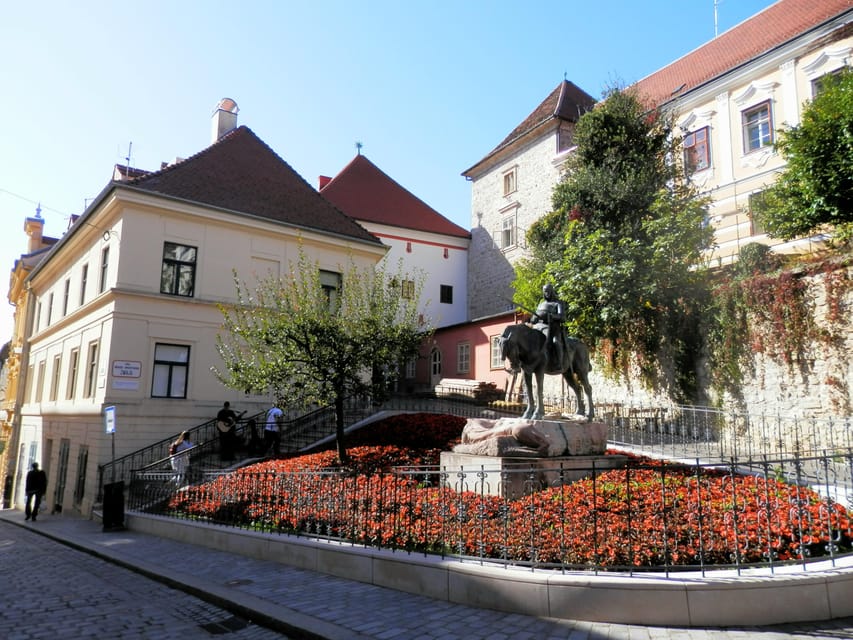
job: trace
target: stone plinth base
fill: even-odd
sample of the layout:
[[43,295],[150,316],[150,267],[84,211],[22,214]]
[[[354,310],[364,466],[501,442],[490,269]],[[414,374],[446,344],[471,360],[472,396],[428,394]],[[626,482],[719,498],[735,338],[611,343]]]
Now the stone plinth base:
[[585,420],[557,419],[546,419],[502,418],[497,420],[478,418],[472,418],[467,421],[462,433],[461,444],[454,446],[454,452],[499,457],[547,457],[604,455],[607,445],[607,424],[600,422],[589,422]]
[[588,455],[557,457],[499,457],[454,452],[440,453],[440,464],[442,472],[447,473],[445,484],[458,491],[470,491],[512,499],[516,499],[546,488],[571,483],[599,472],[624,466],[627,460],[627,456],[615,455]]

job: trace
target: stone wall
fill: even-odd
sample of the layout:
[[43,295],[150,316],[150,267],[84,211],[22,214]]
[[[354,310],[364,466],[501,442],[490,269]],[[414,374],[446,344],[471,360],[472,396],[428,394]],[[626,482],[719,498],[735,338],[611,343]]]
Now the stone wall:
[[[848,290],[841,300],[841,323],[832,325],[828,321],[829,311],[825,286],[826,276],[820,275],[806,276],[817,324],[839,338],[835,342],[817,341],[810,344],[803,350],[807,355],[805,360],[789,366],[764,354],[753,354],[754,375],[747,375],[741,388],[741,398],[719,397],[710,389],[705,390],[712,405],[757,416],[778,416],[816,422],[815,429],[821,430],[820,423],[827,423],[827,428],[838,429],[839,420],[853,415],[853,290]],[[671,402],[665,393],[648,389],[636,378],[626,382],[615,382],[604,377],[600,368],[594,362],[590,378],[595,403],[610,402],[637,405],[667,405]],[[559,376],[546,376],[546,394],[559,395],[563,393],[564,384]],[[853,267],[841,267],[849,282],[853,277]],[[837,435],[830,437],[827,433],[828,440],[838,440]]]

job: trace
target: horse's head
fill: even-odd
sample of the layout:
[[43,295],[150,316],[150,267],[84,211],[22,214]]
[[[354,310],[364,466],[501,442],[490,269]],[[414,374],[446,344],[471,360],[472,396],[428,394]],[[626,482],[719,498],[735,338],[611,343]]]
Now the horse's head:
[[508,325],[505,329],[500,338],[501,362],[508,360],[510,367],[506,372],[516,374],[520,369],[520,362],[518,356],[518,350],[517,343],[513,338],[513,329],[515,325]]

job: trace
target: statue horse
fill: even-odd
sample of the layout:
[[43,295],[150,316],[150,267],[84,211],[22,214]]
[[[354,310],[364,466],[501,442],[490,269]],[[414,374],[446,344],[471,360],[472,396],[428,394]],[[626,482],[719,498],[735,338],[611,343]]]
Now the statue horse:
[[[588,348],[581,340],[567,336],[562,362],[559,367],[548,367],[544,344],[546,338],[544,333],[526,324],[515,324],[506,327],[500,339],[502,360],[509,360],[512,373],[523,371],[524,386],[528,401],[527,407],[522,417],[526,419],[540,419],[544,416],[543,383],[545,374],[562,375],[568,384],[576,393],[579,414],[585,414],[590,421],[594,415],[591,387],[588,378],[590,364]],[[581,386],[585,392],[588,403],[588,413],[586,413]],[[537,384],[536,395],[533,394],[532,381],[535,374]]]

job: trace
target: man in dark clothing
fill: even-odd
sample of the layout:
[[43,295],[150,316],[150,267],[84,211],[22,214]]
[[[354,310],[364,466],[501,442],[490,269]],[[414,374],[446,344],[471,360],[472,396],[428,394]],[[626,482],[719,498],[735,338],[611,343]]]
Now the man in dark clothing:
[[238,417],[236,413],[230,408],[230,404],[227,400],[217,414],[216,425],[219,433],[220,451],[220,459],[224,461],[233,461],[234,457],[234,451],[236,444],[236,424]]
[[[34,462],[31,469],[27,474],[26,478],[25,491],[26,494],[25,519],[36,521],[42,498],[46,492],[47,488],[47,477],[45,472],[39,468],[38,463]],[[34,505],[30,506],[34,496]]]

